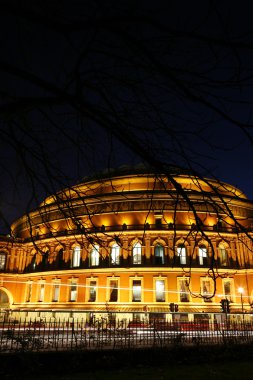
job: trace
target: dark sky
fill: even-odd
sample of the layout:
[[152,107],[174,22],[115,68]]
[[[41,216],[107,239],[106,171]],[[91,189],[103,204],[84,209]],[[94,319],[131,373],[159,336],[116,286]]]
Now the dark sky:
[[79,181],[87,175],[104,168],[142,162],[168,164],[189,168],[209,177],[214,176],[241,189],[253,200],[252,157],[253,42],[251,13],[246,5],[231,4],[227,2],[179,1],[175,4],[159,1],[110,1],[35,2],[17,2],[2,1],[0,5],[0,45],[1,49],[0,68],[0,149],[1,188],[0,192],[1,230],[5,232],[7,228],[4,219],[9,223],[37,204],[47,195]]

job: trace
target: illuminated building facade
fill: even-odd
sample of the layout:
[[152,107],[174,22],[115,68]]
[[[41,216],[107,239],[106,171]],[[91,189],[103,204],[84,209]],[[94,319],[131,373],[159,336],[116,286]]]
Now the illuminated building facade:
[[49,197],[36,209],[13,223],[11,237],[2,237],[0,243],[0,305],[2,310],[17,317],[22,310],[29,317],[45,314],[49,317],[68,317],[74,314],[78,317],[94,312],[107,313],[119,313],[117,318],[126,318],[133,313],[148,314],[150,318],[158,313],[167,319],[192,319],[208,312],[215,318],[223,310],[236,314],[243,311],[250,315],[253,298],[253,261],[251,231],[253,220],[253,204],[241,191],[230,185],[213,180],[200,179],[183,172],[172,172],[173,178],[163,175],[155,175],[142,168],[124,169],[94,178],[88,178],[80,184]]

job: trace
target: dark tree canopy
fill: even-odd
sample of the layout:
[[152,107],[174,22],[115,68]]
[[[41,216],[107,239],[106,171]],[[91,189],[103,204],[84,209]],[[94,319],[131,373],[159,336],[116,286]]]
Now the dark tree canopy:
[[12,206],[19,205],[19,197],[27,209],[20,210],[20,214],[39,203],[43,197],[72,184],[87,174],[105,167],[116,167],[123,163],[145,162],[156,171],[166,173],[170,181],[174,179],[167,168],[174,166],[188,169],[201,176],[214,176],[217,164],[215,158],[220,157],[221,152],[229,152],[241,144],[252,144],[252,130],[253,40],[250,15],[247,9],[238,9],[230,4],[213,1],[179,2],[124,1],[22,2],[18,3],[5,0],[0,3],[2,31],[0,69],[1,82],[0,95],[0,120],[1,142],[0,161],[1,175],[3,179],[1,217],[2,227],[11,220],[5,218],[8,213],[13,214]]

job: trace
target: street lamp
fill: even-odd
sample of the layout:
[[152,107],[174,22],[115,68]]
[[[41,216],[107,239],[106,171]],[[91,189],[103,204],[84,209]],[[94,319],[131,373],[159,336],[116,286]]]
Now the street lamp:
[[239,287],[238,290],[239,294],[240,292],[241,298],[241,305],[242,313],[244,313],[243,298],[244,289],[241,287]]

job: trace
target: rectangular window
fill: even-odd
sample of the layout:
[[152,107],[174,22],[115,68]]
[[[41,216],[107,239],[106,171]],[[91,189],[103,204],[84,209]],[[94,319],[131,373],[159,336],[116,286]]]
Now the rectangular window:
[[110,280],[109,291],[110,295],[109,293],[109,302],[117,302],[118,300],[118,281],[116,280]]
[[155,283],[156,298],[156,302],[165,302],[165,281],[163,280],[156,280]]
[[157,218],[157,216],[155,220],[155,225],[156,229],[161,229],[162,227],[162,218],[161,217]]
[[76,281],[72,281],[70,285],[70,290],[69,301],[71,302],[75,302],[77,299],[77,283]]
[[45,289],[45,285],[44,283],[40,283],[39,291],[39,295],[38,300],[39,302],[43,302],[44,301]]
[[182,278],[184,279],[179,279],[178,286],[179,284],[179,288],[180,302],[189,302],[190,299],[189,294],[189,284],[188,279]]
[[60,285],[59,283],[55,283],[53,286],[53,293],[52,300],[53,302],[57,302],[59,301]]
[[225,279],[224,281],[223,279],[223,284],[224,298],[230,301],[231,302],[233,302],[232,289],[233,288],[232,281],[230,280]]
[[97,282],[95,281],[90,281],[89,288],[89,302],[96,302],[97,290]]
[[209,297],[211,297],[213,292],[212,291],[212,287],[211,280],[209,279],[201,279],[201,294],[203,298],[204,302],[212,302],[212,299]]
[[141,300],[141,280],[133,280],[132,295],[132,302],[140,302]]

